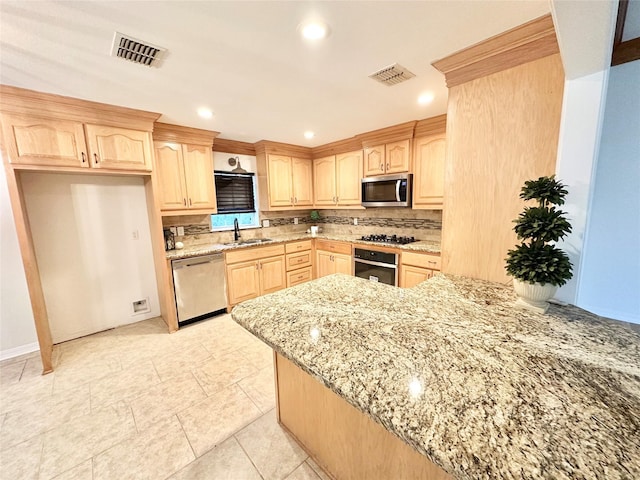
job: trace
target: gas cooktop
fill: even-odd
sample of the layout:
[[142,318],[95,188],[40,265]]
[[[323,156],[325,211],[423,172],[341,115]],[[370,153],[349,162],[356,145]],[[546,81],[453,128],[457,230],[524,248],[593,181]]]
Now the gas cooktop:
[[392,235],[391,236],[382,234],[373,234],[371,235],[361,236],[360,240],[380,243],[399,244],[407,244],[419,241],[414,237]]

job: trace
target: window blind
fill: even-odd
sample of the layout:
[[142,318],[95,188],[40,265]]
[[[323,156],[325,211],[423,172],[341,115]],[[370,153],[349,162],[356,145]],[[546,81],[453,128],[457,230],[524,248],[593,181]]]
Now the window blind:
[[214,172],[218,213],[242,213],[255,212],[254,185],[254,173],[235,173],[216,171]]

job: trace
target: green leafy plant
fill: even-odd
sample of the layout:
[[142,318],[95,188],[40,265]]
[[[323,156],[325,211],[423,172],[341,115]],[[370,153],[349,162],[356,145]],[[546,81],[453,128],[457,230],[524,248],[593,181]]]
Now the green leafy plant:
[[514,230],[522,243],[508,252],[506,259],[506,270],[508,274],[524,282],[544,284],[548,283],[558,286],[564,285],[572,276],[572,265],[565,252],[548,242],[557,242],[571,232],[571,225],[565,217],[566,213],[554,207],[564,204],[564,198],[568,192],[563,184],[556,180],[554,176],[548,176],[533,180],[526,181],[520,193],[520,199],[537,201],[537,205],[532,207],[526,207],[516,220]]
[[316,210],[312,210],[310,213],[310,218],[312,222],[317,223],[320,219],[321,218],[319,212]]

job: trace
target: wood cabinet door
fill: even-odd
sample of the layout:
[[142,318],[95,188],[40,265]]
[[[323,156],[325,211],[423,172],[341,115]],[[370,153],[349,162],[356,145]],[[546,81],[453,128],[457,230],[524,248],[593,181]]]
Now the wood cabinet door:
[[444,191],[445,159],[445,148],[446,144],[445,133],[418,139],[415,142],[413,202],[414,208],[442,208]]
[[364,148],[364,176],[373,176],[385,174],[385,145],[381,145],[373,147]]
[[83,124],[79,122],[44,119],[33,117],[3,114],[2,119],[2,125],[5,141],[10,163],[49,166],[60,166],[89,167]]
[[292,160],[292,187],[294,206],[309,206],[313,205],[313,165],[311,159],[302,159],[293,157]]
[[152,171],[151,137],[150,132],[107,126],[84,124],[89,150],[90,163],[93,168],[104,168],[124,170]]
[[332,260],[334,254],[330,252],[320,250],[316,250],[316,265],[317,279],[335,273],[335,264]]
[[260,284],[259,265],[257,261],[249,261],[226,266],[227,274],[227,287],[229,300],[229,304],[233,305],[252,298],[260,296]]
[[261,286],[260,290],[262,295],[274,292],[286,288],[286,273],[284,256],[264,258],[259,261],[260,267],[260,280]]
[[363,155],[361,150],[357,151],[336,155],[336,193],[339,205],[361,205],[361,178]]
[[197,145],[183,144],[182,151],[184,162],[184,176],[186,185],[187,199],[187,207],[191,209],[207,209],[212,213],[216,213],[216,198],[214,176],[212,151],[211,148],[203,145]]
[[407,266],[403,265],[401,268],[400,277],[400,287],[406,288],[410,288],[424,281],[433,276],[433,271],[428,269],[421,268],[412,266]]
[[184,166],[181,145],[167,142],[154,142],[156,171],[160,192],[161,210],[181,210],[187,208],[187,202],[186,187],[184,177]]
[[293,206],[292,178],[292,158],[288,156],[268,154],[268,177],[269,203],[271,207]]
[[313,166],[314,172],[313,176],[314,186],[314,205],[336,205],[336,156],[329,156],[313,160]]
[[335,270],[334,273],[341,273],[349,275],[353,275],[352,257],[348,255],[340,254],[333,254],[333,261]]
[[409,139],[401,141],[386,144],[385,148],[386,156],[385,171],[387,174],[408,172],[410,164],[410,141]]

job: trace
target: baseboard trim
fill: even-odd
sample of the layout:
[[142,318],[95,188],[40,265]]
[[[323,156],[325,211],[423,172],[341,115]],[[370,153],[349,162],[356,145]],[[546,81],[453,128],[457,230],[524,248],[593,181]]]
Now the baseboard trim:
[[10,359],[22,355],[34,352],[39,350],[39,342],[33,342],[35,343],[28,344],[13,348],[5,350],[0,351],[0,361]]

